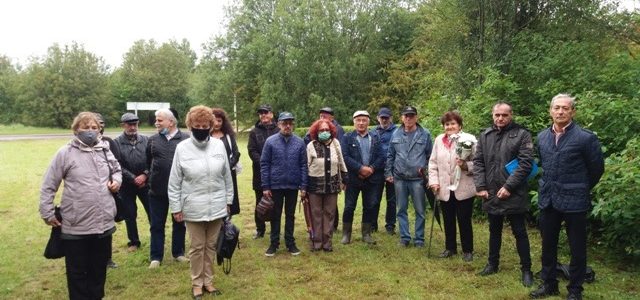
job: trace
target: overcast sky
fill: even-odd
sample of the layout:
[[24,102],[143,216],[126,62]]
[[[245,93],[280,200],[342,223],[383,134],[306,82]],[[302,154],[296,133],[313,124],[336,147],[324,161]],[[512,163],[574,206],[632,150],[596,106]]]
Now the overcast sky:
[[[48,47],[57,42],[61,47],[75,41],[84,45],[86,50],[104,58],[106,63],[115,68],[121,64],[123,54],[139,39],[153,39],[160,43],[173,39],[180,40],[186,37],[199,57],[201,53],[201,44],[206,42],[214,35],[224,32],[222,21],[224,16],[223,8],[230,0],[75,0],[3,0],[0,4],[1,13],[0,20],[0,55],[6,55],[16,62],[26,65],[30,56],[44,56]],[[640,8],[640,0],[620,0],[626,8]]]
[[206,42],[214,35],[220,33],[224,30],[222,23],[224,15],[223,7],[230,0],[104,0],[100,1],[88,0],[3,0],[0,4],[1,13],[0,20],[0,55],[6,55],[14,61],[26,65],[30,56],[45,56],[48,47],[57,42],[60,46],[69,44],[73,41],[83,44],[86,50],[104,58],[105,62],[114,68],[121,64],[123,54],[139,39],[153,39],[160,43],[173,39],[180,40],[187,38],[199,57],[201,53],[201,44]]

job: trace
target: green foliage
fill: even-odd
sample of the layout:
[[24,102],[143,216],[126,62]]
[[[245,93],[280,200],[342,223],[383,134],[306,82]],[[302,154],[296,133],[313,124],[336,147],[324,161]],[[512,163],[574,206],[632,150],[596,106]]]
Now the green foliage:
[[637,259],[640,259],[640,233],[638,229],[640,222],[640,203],[636,197],[640,192],[640,138],[636,137],[628,141],[626,148],[619,153],[611,156],[606,161],[606,170],[600,182],[594,190],[592,217],[601,222],[600,231],[603,245],[609,248],[621,250]]
[[640,131],[640,108],[638,105],[638,98],[631,99],[621,95],[610,94],[605,92],[588,92],[583,95],[578,95],[577,106],[577,113],[576,118],[580,124],[596,133],[604,147],[604,152],[608,155],[622,151],[630,140],[637,136]]
[[10,59],[6,56],[0,55],[0,124],[9,124],[18,120],[14,112],[16,111],[16,90],[18,75]]
[[28,66],[18,87],[20,92],[14,114],[20,113],[20,122],[26,125],[68,127],[77,113],[81,111],[91,111],[100,112],[111,109],[112,103],[107,84],[107,69],[102,59],[87,51],[80,45],[74,43],[69,46],[60,47],[56,44],[48,49],[47,55],[41,60],[34,61]]

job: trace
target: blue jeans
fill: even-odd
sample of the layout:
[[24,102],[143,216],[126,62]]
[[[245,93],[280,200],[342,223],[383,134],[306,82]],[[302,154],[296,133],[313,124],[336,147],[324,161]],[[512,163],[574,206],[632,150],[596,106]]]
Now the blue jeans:
[[409,227],[407,208],[408,208],[409,196],[411,196],[416,217],[415,228],[415,234],[414,243],[417,245],[424,245],[425,213],[425,191],[423,187],[423,180],[405,180],[394,178],[394,184],[396,196],[397,208],[397,218],[399,227],[400,237],[402,242],[411,242],[411,237]]
[[[169,204],[167,195],[158,195],[150,191],[149,194],[149,203],[151,224],[150,229],[151,236],[150,247],[150,259],[155,260],[162,261],[164,256],[165,226],[168,212]],[[186,228],[184,222],[176,222],[174,218],[171,215],[172,225],[172,254],[173,258],[184,255],[185,251],[185,236]]]

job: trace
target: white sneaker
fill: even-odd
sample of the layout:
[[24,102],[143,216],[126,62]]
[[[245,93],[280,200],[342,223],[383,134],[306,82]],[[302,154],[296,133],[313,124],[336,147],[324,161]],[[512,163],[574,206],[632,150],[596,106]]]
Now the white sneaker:
[[189,259],[186,257],[182,255],[181,256],[175,257],[175,261],[185,263],[189,262]]
[[160,265],[160,261],[156,260],[152,260],[148,268],[150,269],[154,269],[159,267]]

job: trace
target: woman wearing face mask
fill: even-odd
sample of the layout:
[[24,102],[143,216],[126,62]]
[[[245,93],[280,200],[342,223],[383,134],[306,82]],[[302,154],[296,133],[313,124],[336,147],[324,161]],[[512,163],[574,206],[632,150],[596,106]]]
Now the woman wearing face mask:
[[307,146],[308,180],[307,194],[309,198],[304,198],[303,201],[309,201],[313,223],[313,231],[311,243],[311,251],[323,250],[327,252],[333,251],[332,245],[333,223],[336,216],[337,198],[339,191],[344,190],[347,179],[347,169],[343,159],[340,143],[336,137],[336,128],[329,120],[321,119],[313,123],[309,131],[309,135],[312,141]]
[[191,130],[191,138],[183,141],[177,145],[170,173],[168,188],[169,206],[173,216],[178,223],[184,221],[191,240],[189,252],[191,271],[192,295],[194,299],[200,299],[204,291],[214,294],[222,293],[213,286],[213,263],[215,256],[215,246],[221,227],[223,219],[228,215],[234,194],[232,180],[227,156],[223,143],[219,140],[210,138],[210,133],[214,124],[214,117],[211,109],[205,106],[199,105],[191,108],[186,117],[186,126]]
[[[58,150],[45,174],[40,194],[40,214],[46,224],[55,227],[61,226],[69,299],[103,299],[107,265],[111,252],[112,235],[116,230],[114,220],[116,208],[112,194],[118,191],[122,180],[120,166],[111,152],[107,143],[99,139],[99,121],[94,113],[81,111],[74,119],[71,127],[75,135],[74,139]],[[54,198],[62,181],[65,181],[60,203],[61,221],[56,218],[54,212]]]
[[[475,194],[475,186],[473,180],[473,167],[472,156],[462,161],[456,153],[456,145],[462,139],[475,141],[475,137],[461,131],[463,119],[457,112],[449,111],[440,118],[445,132],[436,137],[428,165],[429,185],[440,202],[442,207],[445,236],[445,249],[438,257],[447,258],[457,254],[456,231],[456,219],[459,227],[461,245],[464,261],[469,262],[473,260],[473,234],[472,223],[473,201]],[[460,167],[460,177],[456,180],[456,166]]]
[[227,155],[229,159],[229,165],[231,169],[231,174],[233,181],[234,198],[230,210],[230,215],[232,216],[240,213],[239,199],[237,183],[237,171],[239,167],[239,163],[240,153],[237,145],[234,131],[225,111],[220,108],[212,108],[213,115],[215,117],[211,136],[222,141],[225,147]]

